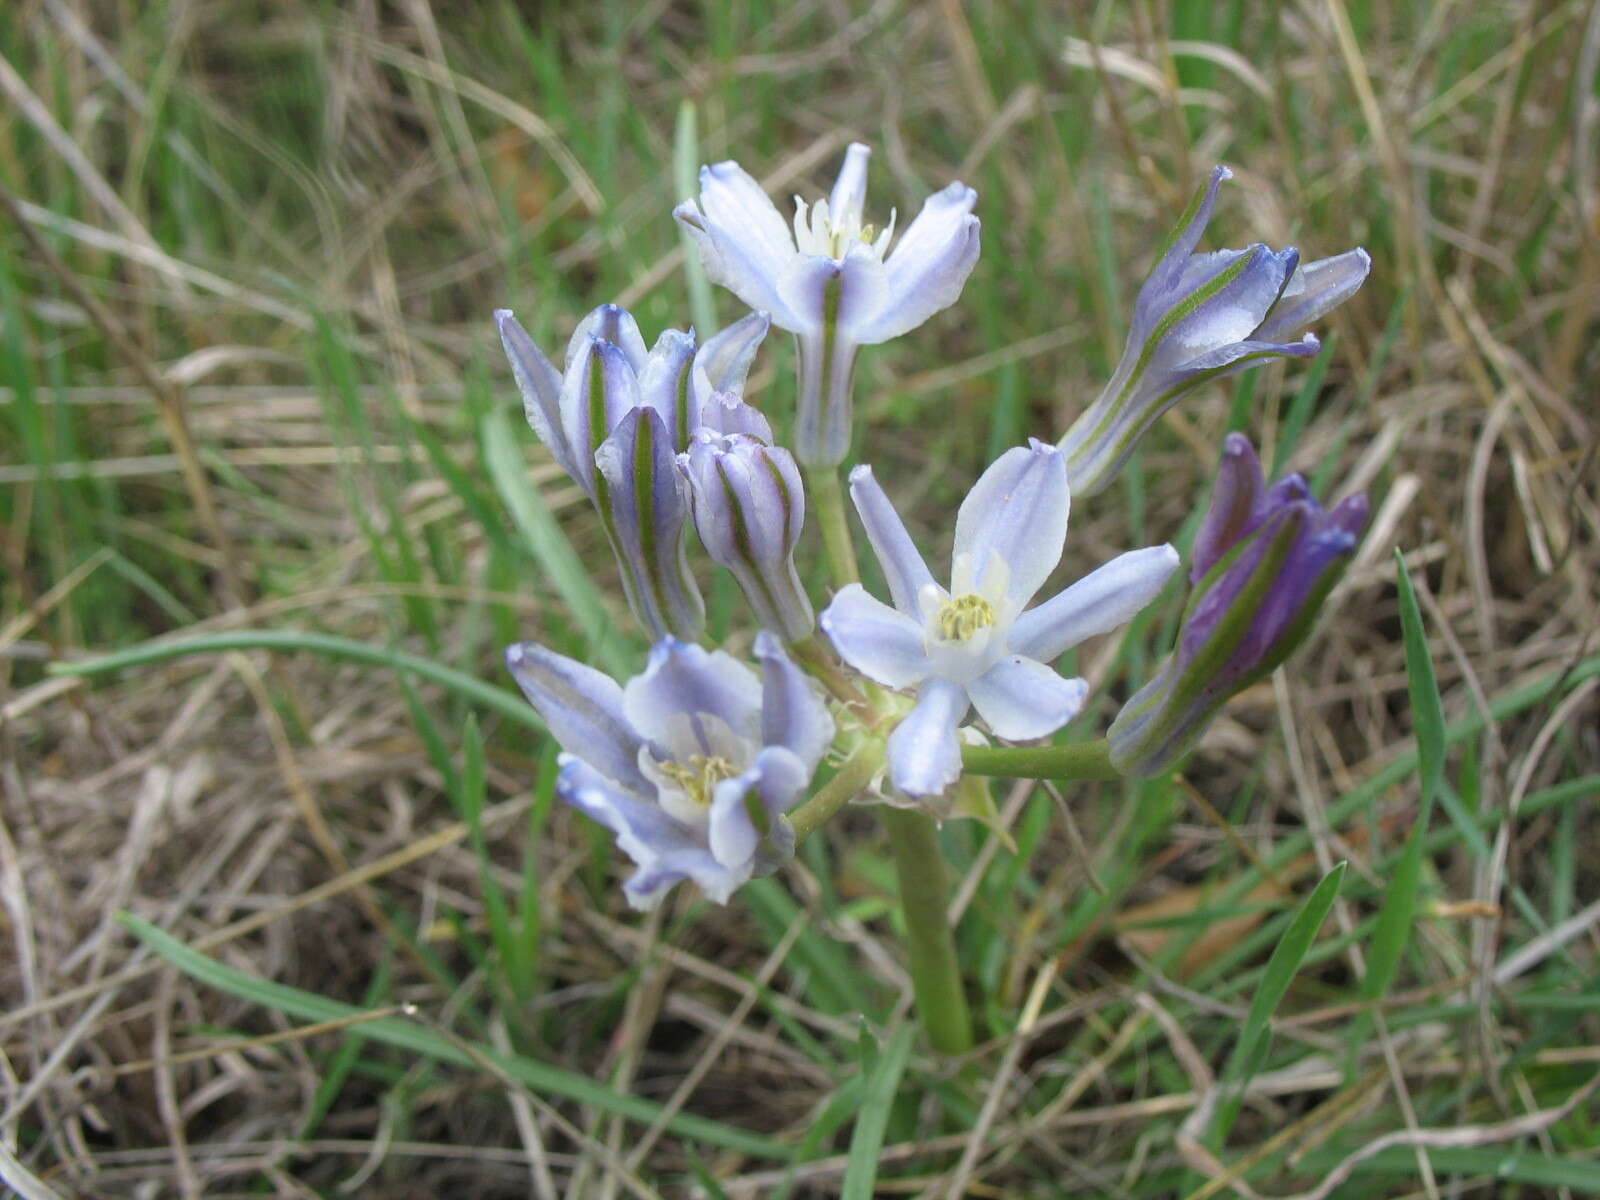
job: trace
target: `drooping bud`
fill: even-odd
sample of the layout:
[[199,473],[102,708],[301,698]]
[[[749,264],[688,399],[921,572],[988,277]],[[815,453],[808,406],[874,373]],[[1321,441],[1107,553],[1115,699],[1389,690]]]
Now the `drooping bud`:
[[1360,249],[1302,265],[1294,248],[1275,250],[1258,243],[1241,250],[1194,253],[1213,211],[1218,187],[1232,172],[1219,165],[1183,216],[1137,298],[1123,355],[1110,381],[1095,402],[1078,417],[1059,443],[1068,460],[1069,483],[1075,498],[1099,493],[1114,479],[1144,433],[1186,392],[1207,380],[1244,370],[1275,357],[1312,357],[1321,345],[1313,333],[1287,340],[1352,295],[1366,278],[1371,258]]
[[1195,544],[1191,595],[1181,623],[1176,650],[1159,671],[1122,709],[1108,731],[1112,763],[1125,775],[1152,776],[1168,769],[1192,746],[1225,702],[1272,672],[1306,639],[1322,604],[1353,556],[1366,521],[1366,496],[1353,495],[1326,512],[1311,495],[1303,478],[1293,474],[1267,488],[1253,447],[1243,435],[1231,434],[1227,441],[1212,501]]
[[790,453],[745,433],[719,434],[707,428],[698,431],[677,463],[689,487],[694,521],[702,542],[711,558],[731,571],[763,628],[776,632],[787,642],[807,637],[814,628],[814,614],[795,567],[792,555],[803,526],[805,505],[800,473]]

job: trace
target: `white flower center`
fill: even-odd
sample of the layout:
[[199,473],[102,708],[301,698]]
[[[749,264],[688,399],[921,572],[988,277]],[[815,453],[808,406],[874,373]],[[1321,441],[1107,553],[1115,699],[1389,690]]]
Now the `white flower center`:
[[961,554],[953,564],[952,587],[948,592],[934,584],[925,586],[918,598],[924,625],[924,645],[937,677],[964,684],[984,674],[1006,651],[1008,632],[1016,615],[1007,602],[1010,572],[1004,561],[991,556],[980,576],[970,554]]
[[895,216],[892,210],[888,225],[881,231],[871,224],[863,224],[861,211],[846,211],[836,214],[830,212],[829,202],[824,199],[809,207],[804,200],[796,197],[796,214],[793,222],[796,245],[801,253],[821,256],[840,261],[856,246],[864,247],[874,258],[881,260],[887,251],[894,232]]

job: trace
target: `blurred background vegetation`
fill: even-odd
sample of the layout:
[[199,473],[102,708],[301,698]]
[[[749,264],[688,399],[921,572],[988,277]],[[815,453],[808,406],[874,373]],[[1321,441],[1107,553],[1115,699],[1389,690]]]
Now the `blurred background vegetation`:
[[[1303,0],[1281,4],[671,0],[628,5],[11,0],[0,13],[0,1040],[0,1176],[25,1196],[1320,1196],[1525,1197],[1600,1194],[1600,1005],[1597,406],[1600,300],[1600,5],[1572,0]],[[1373,278],[1324,328],[1327,351],[1308,367],[1271,367],[1194,396],[1164,420],[1118,488],[1075,509],[1064,578],[1133,545],[1188,537],[1227,428],[1249,430],[1269,464],[1306,471],[1324,498],[1366,488],[1375,502],[1369,540],[1309,650],[1229,709],[1178,781],[996,792],[1011,838],[952,823],[961,944],[983,1045],[968,1063],[937,1062],[910,1038],[886,855],[869,810],[854,813],[724,910],[683,894],[647,920],[626,913],[609,839],[552,802],[553,748],[532,729],[498,662],[504,643],[531,637],[632,670],[638,653],[597,525],[524,424],[489,314],[509,306],[552,353],[594,303],[622,300],[652,337],[692,318],[671,209],[694,162],[736,157],[779,196],[822,193],[850,139],[875,146],[868,215],[909,214],[954,177],[979,189],[984,251],[960,304],[862,363],[863,451],[934,553],[948,543],[953,506],[992,455],[1029,435],[1056,438],[1118,358],[1129,302],[1170,221],[1213,161],[1234,167],[1209,244],[1296,243],[1308,258],[1366,245]],[[1080,656],[1098,698],[1072,736],[1093,736],[1169,644],[1182,596],[1177,587],[1127,632]],[[1412,568],[1445,725],[1412,718],[1392,548]],[[1319,940],[1283,970],[1302,900],[1341,860],[1349,864]],[[792,348],[773,335],[751,390],[781,425],[792,389]],[[713,628],[744,636],[736,593],[711,586]],[[1417,743],[1450,749],[1438,787],[1419,781]],[[73,675],[50,666],[112,651],[125,657]],[[1217,1077],[1252,1081],[1241,1103],[1218,1103]],[[121,910],[168,932],[132,937]]]

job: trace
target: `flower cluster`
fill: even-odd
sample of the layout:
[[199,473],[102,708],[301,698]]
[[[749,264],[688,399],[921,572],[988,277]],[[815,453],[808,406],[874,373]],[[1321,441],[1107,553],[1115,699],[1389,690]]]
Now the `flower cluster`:
[[[623,889],[631,904],[649,908],[682,879],[719,902],[793,853],[797,829],[808,830],[850,798],[918,807],[936,817],[985,812],[968,759],[1025,752],[987,744],[1048,739],[1083,713],[1091,685],[1056,668],[1072,647],[1122,626],[1164,592],[1181,559],[1170,544],[1125,552],[1034,604],[1062,559],[1071,502],[1104,490],[1160,415],[1201,383],[1275,357],[1309,357],[1320,349],[1315,335],[1294,336],[1356,291],[1370,266],[1361,249],[1306,264],[1290,249],[1197,250],[1228,170],[1218,166],[1180,220],[1135,302],[1126,349],[1108,384],[1056,444],[1034,440],[1003,452],[979,477],[956,511],[949,585],[943,587],[868,464],[848,471],[848,492],[893,603],[877,599],[857,580],[838,472],[854,441],[853,380],[858,350],[908,333],[957,300],[980,251],[976,193],[958,181],[931,195],[904,231],[866,221],[868,147],[851,144],[828,198],[796,202],[792,222],[736,162],[703,167],[699,195],[674,209],[708,276],[755,310],[708,339],[669,328],[649,350],[631,314],[607,303],[579,322],[558,370],[507,310],[496,317],[530,426],[592,503],[614,551],[629,606],[654,643],[642,672],[625,683],[531,642],[507,650],[510,670],[562,749],[558,794],[611,831],[637,868]],[[1356,545],[1366,513],[1359,495],[1324,513],[1298,475],[1267,487],[1249,440],[1233,435],[1190,562],[1191,591],[1173,655],[1117,716],[1096,753],[1122,775],[1148,775],[1171,769],[1230,697],[1274,668],[1301,642]],[[701,646],[705,609],[690,547],[691,526],[706,557],[732,574],[758,629],[750,649],[760,676],[730,650]],[[769,417],[742,396],[753,360],[772,324],[795,334],[798,394],[792,407]],[[809,504],[823,526],[835,590],[829,599],[796,563]]]

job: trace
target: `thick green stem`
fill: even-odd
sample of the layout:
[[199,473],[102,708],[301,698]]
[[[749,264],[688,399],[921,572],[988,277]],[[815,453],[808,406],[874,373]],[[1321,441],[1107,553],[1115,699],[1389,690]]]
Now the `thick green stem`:
[[952,932],[947,917],[950,896],[948,869],[933,820],[922,812],[885,806],[881,810],[894,854],[907,933],[907,948],[918,1010],[933,1047],[943,1055],[961,1055],[973,1049],[973,1033]]
[[1042,779],[1066,781],[1114,780],[1122,777],[1110,762],[1108,742],[1099,740],[1059,745],[1023,747],[962,746],[963,769],[969,774],[1018,779]]
[[867,787],[873,776],[885,761],[885,742],[879,738],[873,738],[858,746],[830,781],[789,814],[789,820],[798,841],[802,841],[833,816],[849,801]]
[[836,589],[859,580],[859,571],[849,527],[844,495],[837,471],[831,467],[806,471],[807,490],[813,509],[817,516],[831,574]]

